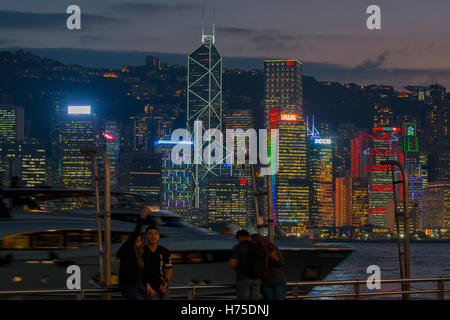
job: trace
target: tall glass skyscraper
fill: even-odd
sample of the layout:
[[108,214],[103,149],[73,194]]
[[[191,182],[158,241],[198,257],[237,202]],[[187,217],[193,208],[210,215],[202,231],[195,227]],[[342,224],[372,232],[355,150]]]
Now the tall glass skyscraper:
[[264,64],[265,84],[265,118],[266,128],[275,127],[279,130],[279,166],[277,174],[272,176],[274,205],[273,209],[276,223],[288,232],[301,233],[305,230],[309,219],[309,185],[307,179],[307,159],[306,124],[303,117],[302,98],[302,63],[297,60],[265,60]]
[[[202,44],[187,57],[188,70],[187,81],[187,118],[186,127],[194,138],[194,121],[202,121],[202,130],[217,129],[222,133],[222,58],[215,45],[215,35],[213,31],[212,35],[202,35]],[[221,166],[217,164],[207,164],[202,160],[200,164],[193,164],[192,174],[194,189],[194,207],[203,211],[207,210],[207,188],[208,184],[207,180],[208,176],[214,177],[221,175]],[[194,145],[194,147],[203,150],[209,143],[200,142],[201,145]]]
[[333,176],[333,146],[332,139],[328,138],[313,138],[308,140],[310,143],[308,152],[309,156],[309,177],[311,185],[310,192],[310,225],[320,227],[335,227],[334,214]]
[[93,173],[91,161],[86,160],[85,155],[81,153],[81,149],[96,144],[97,127],[95,114],[91,112],[90,107],[80,110],[74,108],[68,107],[67,113],[63,118],[60,138],[61,170],[61,177],[62,187],[72,189],[91,189],[93,185]]

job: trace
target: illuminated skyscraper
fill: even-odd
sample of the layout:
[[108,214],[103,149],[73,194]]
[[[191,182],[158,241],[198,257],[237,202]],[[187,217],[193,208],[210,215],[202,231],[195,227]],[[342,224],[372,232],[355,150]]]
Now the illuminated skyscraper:
[[446,98],[446,88],[436,84],[429,86],[429,91],[430,95],[427,103],[428,109],[426,117],[425,134],[425,142],[423,147],[428,151],[438,142],[439,138],[444,136],[446,139],[448,136],[448,108],[446,105],[445,96]]
[[[245,190],[245,196],[235,201],[243,202],[240,204],[235,204],[239,207],[247,207],[246,212],[249,217],[254,217],[255,215],[253,196],[252,195],[253,189],[251,172],[251,168],[248,159],[248,149],[246,144],[246,161],[244,165],[240,164],[232,165],[224,165],[222,172],[222,176],[226,176],[229,175],[238,179],[247,182],[244,184],[236,184],[240,191]],[[255,129],[255,123],[252,111],[248,109],[231,109],[224,112],[224,133],[227,138],[227,130],[243,130],[243,132]],[[257,141],[250,141],[252,137],[247,138],[248,143],[257,143]],[[237,163],[237,152],[235,152],[234,163]],[[237,142],[235,139],[235,147],[237,147]],[[250,219],[249,221],[254,221]],[[210,199],[211,195],[209,195]]]
[[352,226],[351,220],[352,216],[351,207],[351,185],[350,187],[351,178],[345,177],[338,177],[335,181],[335,227]]
[[368,222],[368,182],[366,178],[338,177],[340,178],[336,178],[335,192],[336,216],[336,223],[340,223],[340,225],[336,224],[336,226],[347,226],[360,227],[365,226]]
[[300,233],[307,225],[309,221],[309,187],[307,167],[306,125],[301,116],[294,114],[290,114],[274,112],[276,108],[272,110],[271,116],[276,120],[271,120],[272,123],[276,122],[279,135],[279,165],[278,172],[272,176],[273,183],[274,213],[277,223],[283,228],[294,233]]
[[334,151],[333,164],[334,177],[345,177],[350,170],[351,164],[351,141],[355,128],[354,124],[339,124],[335,137]]
[[333,146],[332,139],[324,137],[309,139],[308,158],[308,162],[310,186],[310,218],[309,225],[315,227],[334,227],[335,223],[334,218],[334,206],[333,183]]
[[430,181],[450,181],[450,143],[445,139],[439,139],[435,146],[432,149],[430,162],[431,174]]
[[172,161],[171,154],[172,148],[178,141],[164,140],[159,140],[154,143],[155,152],[160,153],[161,155],[161,207],[162,209],[174,212],[183,216],[187,222],[198,223],[195,216],[193,216],[191,211],[192,207],[192,180],[191,171],[192,165],[184,163],[177,165]]
[[47,183],[47,157],[46,150],[44,144],[40,143],[36,139],[31,139],[23,143],[20,153],[21,163],[21,179],[24,187],[36,187],[44,185]]
[[355,227],[359,227],[367,225],[368,221],[368,182],[367,178],[351,178],[351,225]]
[[1,105],[0,108],[0,180],[2,180],[6,185],[12,177],[20,174],[20,162],[19,153],[24,137],[24,112],[23,108],[9,105]]
[[422,165],[420,162],[420,155],[416,123],[403,123],[403,150],[405,157],[406,172],[408,179],[408,186],[409,188],[408,195],[410,203],[410,215],[413,227],[416,232],[421,228],[423,221],[423,190],[424,186]]
[[266,128],[277,128],[279,135],[279,165],[278,172],[272,176],[274,213],[275,220],[282,228],[295,233],[302,233],[309,220],[309,188],[307,166],[307,135],[306,124],[303,117],[302,98],[302,64],[297,60],[264,60],[265,86],[265,109]]
[[91,162],[87,160],[85,155],[81,153],[81,149],[87,146],[91,146],[97,144],[97,127],[95,114],[91,112],[91,106],[75,107],[69,106],[66,114],[62,120],[62,124],[60,136],[61,176],[62,187],[72,189],[90,189],[93,185],[93,175]]
[[246,199],[247,194],[247,180],[245,179],[234,177],[220,177],[209,179],[208,192],[210,196],[208,203],[208,225],[221,224],[236,224],[246,229],[250,218],[247,211],[248,205],[247,206],[248,198]]
[[[213,35],[202,34],[202,45],[192,52],[187,58],[188,67],[187,84],[187,119],[186,126],[192,137],[194,137],[194,121],[201,121],[203,131],[217,129],[222,133],[222,58],[215,45],[215,33],[213,28]],[[215,163],[211,164],[206,163],[202,160],[200,164],[193,164],[192,177],[194,189],[194,207],[200,209],[201,214],[205,214],[207,209],[207,178],[221,175],[221,166]],[[203,142],[200,146],[194,145],[194,147],[203,150]],[[210,144],[207,141],[205,145]]]
[[393,121],[393,114],[391,106],[384,104],[375,104],[374,107],[374,113],[373,126],[376,127],[391,126],[391,125]]
[[141,152],[139,151],[147,152],[151,151],[152,145],[151,146],[152,124],[152,116],[148,113],[130,117],[131,125],[131,151],[134,152]]
[[368,141],[369,141],[367,133],[365,130],[357,130],[353,136],[350,141],[350,177],[367,178],[368,176],[368,171],[369,159],[370,151]]
[[424,222],[423,227],[429,229],[450,229],[450,182],[446,181],[438,181],[436,182],[431,182],[424,190]]
[[297,60],[264,60],[265,89],[265,123],[268,124],[270,112],[273,108],[279,108],[280,113],[292,113],[303,117],[302,96],[302,63]]
[[119,125],[117,121],[105,120],[104,125],[104,129],[101,133],[99,139],[109,159],[110,163],[111,185],[111,190],[115,191],[119,190],[120,174],[120,164],[119,160],[120,152],[120,144],[121,138]]
[[24,140],[24,109],[20,107],[12,106],[6,106],[2,105],[0,108],[0,143],[3,144],[14,143],[19,142]]
[[[401,150],[402,139],[401,138],[401,128],[393,127],[374,127],[372,132],[368,133],[367,137],[369,145],[369,164],[366,169],[369,174],[369,224],[380,226],[387,226],[388,203],[393,200],[393,196],[392,175],[387,173],[387,166],[380,163],[384,160],[397,160],[404,164],[403,154]],[[401,188],[397,185],[397,195],[401,193]],[[399,173],[396,171],[396,180],[400,180]]]

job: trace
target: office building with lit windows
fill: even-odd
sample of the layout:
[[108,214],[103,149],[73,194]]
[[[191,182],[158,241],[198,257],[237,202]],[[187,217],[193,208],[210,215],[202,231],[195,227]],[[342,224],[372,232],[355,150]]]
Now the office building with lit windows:
[[130,117],[131,133],[131,152],[150,152],[152,147],[151,143],[152,131],[152,116],[147,112],[145,113]]
[[332,139],[324,137],[309,139],[308,158],[308,162],[310,186],[310,215],[309,226],[316,227],[335,227],[334,214],[335,210],[334,205],[333,182],[333,143]]
[[145,152],[128,152],[120,155],[120,191],[144,194],[148,195],[153,205],[161,202],[161,153]]
[[20,176],[20,159],[19,154],[22,143],[24,139],[24,108],[8,105],[0,105],[0,180],[7,184],[13,176]]
[[24,109],[21,107],[12,106],[0,105],[0,143],[2,144],[15,143],[24,140]]
[[93,185],[93,172],[92,163],[86,159],[86,155],[81,153],[81,149],[90,146],[95,145],[97,141],[97,120],[95,114],[91,112],[91,106],[67,106],[67,113],[62,120],[60,136],[60,144],[59,146],[61,158],[61,182],[63,188],[76,189],[91,189]]
[[351,220],[352,216],[351,207],[351,188],[350,186],[351,178],[345,177],[338,177],[335,181],[335,227],[352,226]]
[[435,182],[430,182],[424,190],[424,217],[423,228],[430,229],[450,229],[450,182],[446,181],[437,181]]
[[360,227],[364,226],[368,224],[368,182],[367,178],[351,178],[351,225],[355,227]]
[[297,60],[264,60],[265,88],[265,118],[266,128],[278,129],[279,168],[277,173],[272,176],[273,191],[273,210],[274,220],[282,229],[298,234],[304,231],[309,221],[309,188],[307,164],[307,135],[306,124],[303,116],[302,99],[302,63]]
[[[249,162],[249,147],[250,143],[258,144],[257,137],[249,135],[245,142],[245,156],[244,154],[245,164],[237,164],[238,155],[236,150],[238,146],[237,139],[235,139],[234,146],[235,150],[234,155],[233,165],[224,164],[222,171],[222,176],[229,176],[245,180],[247,182],[244,187],[240,186],[239,187],[245,189],[245,197],[244,197],[238,201],[244,202],[238,206],[247,206],[247,213],[252,216],[255,216],[255,207],[252,194],[253,192],[253,188],[251,170],[251,166]],[[256,127],[253,112],[249,109],[228,109],[223,113],[224,127],[224,132],[225,138],[228,137],[227,130],[241,130],[245,133],[249,130],[255,130]],[[225,154],[231,157],[229,153]],[[230,152],[230,150],[226,150],[226,152]]]
[[21,147],[20,153],[21,171],[21,178],[23,186],[32,188],[41,186],[46,185],[48,181],[47,170],[47,155],[45,145],[41,143],[35,139],[30,139],[27,141],[25,141]]
[[208,225],[211,226],[225,224],[233,224],[238,225],[243,228],[246,228],[251,218],[248,212],[248,198],[246,202],[247,190],[247,181],[248,180],[236,177],[219,177],[209,179],[208,186],[209,201],[208,202]]
[[[111,189],[111,190],[115,191],[120,189],[120,160],[119,158],[120,154],[121,130],[119,123],[116,121],[108,120],[103,121],[103,127],[99,136],[99,146],[102,146],[110,162]],[[102,171],[100,175],[103,175]]]
[[294,233],[299,233],[309,224],[309,187],[307,165],[307,157],[306,126],[301,116],[293,114],[280,113],[273,109],[271,115],[272,119],[271,122],[276,124],[278,131],[279,155],[278,172],[272,177],[274,205],[273,210],[274,217],[277,223],[283,228]]
[[368,182],[366,178],[353,177],[337,177],[335,183],[335,198],[336,226],[339,227],[345,226],[360,227],[367,225],[368,221]]

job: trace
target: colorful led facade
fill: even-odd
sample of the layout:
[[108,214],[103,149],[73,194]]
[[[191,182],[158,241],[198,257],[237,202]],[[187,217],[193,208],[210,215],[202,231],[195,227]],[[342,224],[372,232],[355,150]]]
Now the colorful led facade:
[[[404,164],[403,154],[401,150],[401,128],[393,127],[374,127],[372,131],[367,136],[369,147],[369,164],[366,170],[369,175],[369,206],[368,210],[369,218],[369,224],[380,226],[387,226],[388,222],[388,203],[393,200],[392,174],[386,172],[389,166],[380,164],[384,160],[397,160]],[[398,190],[397,194],[401,194],[401,188],[397,185]],[[396,180],[400,180],[397,171],[396,173]]]
[[408,184],[409,188],[408,195],[410,203],[410,219],[412,222],[413,230],[416,232],[422,228],[423,222],[423,192],[424,186],[422,165],[420,162],[420,156],[417,132],[417,128],[415,123],[403,123],[403,147],[405,158],[406,173],[408,178]]
[[196,223],[195,218],[191,215],[192,203],[192,180],[191,171],[192,165],[183,163],[177,165],[172,161],[171,152],[173,147],[177,141],[163,140],[156,141],[154,147],[156,152],[161,154],[161,199],[160,203],[161,209],[170,211],[182,215],[185,219],[187,221]]

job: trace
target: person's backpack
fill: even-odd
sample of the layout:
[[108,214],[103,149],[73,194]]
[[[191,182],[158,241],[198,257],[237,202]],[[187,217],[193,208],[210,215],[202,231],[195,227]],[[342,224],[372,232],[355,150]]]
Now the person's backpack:
[[263,278],[267,270],[267,257],[265,249],[260,245],[256,243],[252,242],[248,242],[249,248],[247,257],[245,259],[246,263],[243,267],[242,271],[245,276],[250,279],[258,279]]

